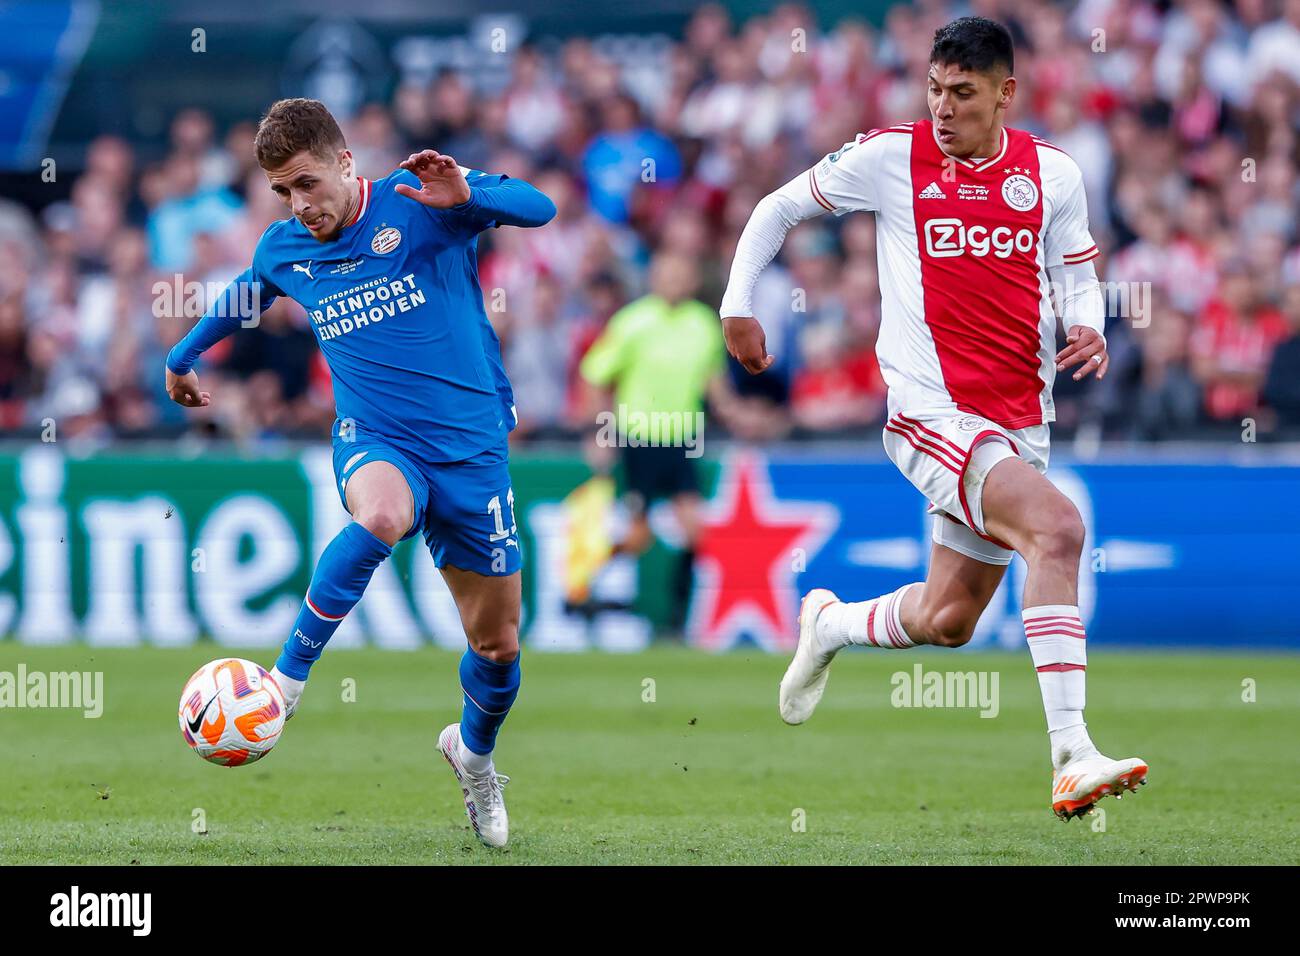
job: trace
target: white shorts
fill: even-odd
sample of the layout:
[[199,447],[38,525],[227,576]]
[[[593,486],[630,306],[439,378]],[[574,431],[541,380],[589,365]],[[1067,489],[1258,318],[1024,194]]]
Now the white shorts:
[[931,536],[935,542],[981,562],[998,565],[1008,565],[1013,553],[1005,544],[985,533],[982,511],[983,483],[992,467],[1005,458],[1017,455],[1045,474],[1048,462],[1050,438],[1049,425],[1041,424],[1011,431],[978,415],[959,412],[939,415],[892,410],[883,434],[886,453],[903,474],[931,503],[927,511],[935,516]]

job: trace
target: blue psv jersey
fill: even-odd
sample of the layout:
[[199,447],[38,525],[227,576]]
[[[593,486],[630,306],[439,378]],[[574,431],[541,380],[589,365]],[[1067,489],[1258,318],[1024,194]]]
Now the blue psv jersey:
[[[398,182],[420,189],[419,178],[404,169],[377,181],[360,180],[361,200],[357,216],[333,241],[319,243],[296,217],[275,222],[263,233],[250,267],[227,291],[228,300],[242,283],[258,282],[261,308],[284,295],[303,305],[331,371],[338,418],[353,424],[358,434],[381,439],[427,462],[461,461],[501,442],[515,423],[513,393],[502,366],[500,344],[484,310],[477,269],[477,233],[496,224],[540,225],[554,216],[551,201],[523,181],[466,170],[472,199],[452,209],[433,209],[393,191]],[[169,355],[168,366],[183,375],[201,352],[237,325],[210,314]]]

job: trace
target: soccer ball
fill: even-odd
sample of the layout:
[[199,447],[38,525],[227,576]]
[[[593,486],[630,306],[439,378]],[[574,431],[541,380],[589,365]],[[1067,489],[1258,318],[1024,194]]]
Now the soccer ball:
[[286,707],[282,692],[277,682],[265,669],[253,662],[236,657],[210,661],[193,674],[186,683],[180,699],[179,722],[181,733],[188,744],[204,760],[227,766],[236,766],[255,761],[269,753],[283,729]]

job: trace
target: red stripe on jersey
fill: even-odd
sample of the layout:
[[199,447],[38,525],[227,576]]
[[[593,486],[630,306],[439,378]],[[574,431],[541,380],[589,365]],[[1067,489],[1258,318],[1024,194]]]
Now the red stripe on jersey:
[[1069,265],[1076,264],[1080,264],[1095,258],[1100,254],[1098,248],[1094,245],[1089,249],[1082,252],[1069,254],[1063,256],[1063,263]]
[[811,168],[808,173],[811,192],[816,202],[831,212],[836,208],[823,197],[817,185],[814,172]]
[[1010,140],[1007,130],[1004,128],[1000,136],[999,148],[994,155],[977,163],[968,159],[953,157],[960,164],[975,171],[983,171],[1002,161],[1008,148]]
[[959,410],[979,415],[1011,430],[1044,422],[1041,396],[1045,384],[1040,376],[1042,339],[1039,327],[1042,289],[1038,260],[1043,222],[1042,183],[1036,146],[1029,133],[1008,129],[1005,152],[978,170],[951,163],[936,142],[931,121],[919,121],[913,127],[910,173],[914,194],[946,172],[945,198],[912,203],[918,243],[925,322],[929,327],[945,388]]
[[359,221],[367,209],[370,196],[371,184],[369,180],[364,178],[359,178],[359,201],[357,210],[355,214],[346,225],[350,226]]
[[1001,162],[1010,146],[1010,136],[1005,127],[1002,131],[999,151],[993,156],[974,167],[976,171],[984,171]]
[[1068,156],[1068,152],[1056,145],[1040,138],[1033,137],[1035,145],[1049,148]]
[[906,124],[887,128],[880,128],[874,129],[865,134],[858,134],[857,141],[860,144],[868,141],[884,133],[894,132],[897,133],[912,133],[912,124]]

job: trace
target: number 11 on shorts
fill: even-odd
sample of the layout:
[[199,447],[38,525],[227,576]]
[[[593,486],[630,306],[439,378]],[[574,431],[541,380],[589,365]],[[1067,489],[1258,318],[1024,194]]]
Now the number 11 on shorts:
[[516,534],[516,521],[515,517],[513,489],[509,488],[507,494],[506,500],[511,516],[511,522],[508,530],[504,527],[503,514],[499,495],[492,497],[487,506],[487,512],[493,516],[495,523],[496,531],[490,535],[489,540],[494,542],[509,538]]

